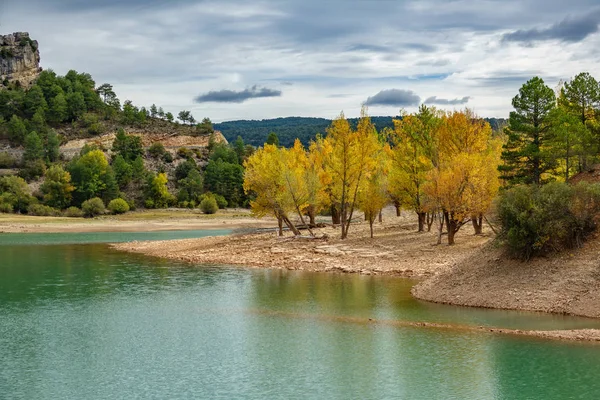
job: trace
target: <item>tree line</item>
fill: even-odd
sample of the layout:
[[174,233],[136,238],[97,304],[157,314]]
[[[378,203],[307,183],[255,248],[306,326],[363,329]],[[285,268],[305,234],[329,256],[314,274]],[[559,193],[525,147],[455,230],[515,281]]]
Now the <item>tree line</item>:
[[477,116],[470,110],[447,112],[423,105],[413,114],[404,113],[393,120],[393,126],[377,130],[365,111],[354,127],[342,114],[330,124],[324,137],[318,135],[305,147],[298,139],[289,150],[272,142],[257,150],[246,162],[245,191],[254,198],[250,204],[256,215],[273,215],[280,223],[280,229],[285,224],[296,235],[301,234],[292,221],[294,214],[303,226],[315,227],[315,214],[327,209],[333,224],[340,227],[342,238],[347,238],[356,209],[362,211],[371,226],[384,206],[394,204],[396,208],[414,211],[419,231],[429,230],[437,222],[439,244],[445,232],[449,245],[454,243],[456,233],[469,222],[477,235],[481,232],[488,212],[494,207],[501,225],[500,235],[516,254],[524,257],[579,245],[596,227],[595,218],[600,212],[600,190],[594,185],[568,185],[572,175],[588,170],[600,160],[600,85],[589,73],[580,73],[554,90],[548,87],[541,78],[535,77],[524,84],[512,101],[513,110],[504,129],[493,129],[488,121]]
[[424,230],[428,221],[438,218],[440,230],[445,226],[448,233],[448,243],[453,245],[455,234],[468,220],[472,220],[477,232],[481,230],[482,219],[498,190],[497,168],[501,146],[499,139],[495,138],[488,123],[477,117],[469,110],[448,113],[422,105],[417,114],[404,114],[402,119],[394,119],[394,127],[378,132],[365,110],[355,129],[342,114],[328,126],[326,137],[319,136],[305,149],[299,140],[289,149],[269,144],[258,150],[246,161],[245,190],[256,197],[249,203],[257,215],[271,214],[298,236],[300,232],[291,221],[291,215],[297,215],[303,226],[314,227],[316,214],[325,209],[331,213],[333,223],[340,226],[342,239],[347,238],[355,212],[359,210],[363,212],[371,227],[384,206],[392,202],[399,208],[411,209],[417,214],[420,230]]
[[[276,134],[279,138],[281,146],[292,147],[294,143],[295,139],[299,139],[303,145],[308,146],[311,140],[315,140],[317,134],[325,132],[328,126],[332,123],[332,119],[304,117],[286,117],[281,118],[258,120],[246,120],[228,121],[215,124],[215,129],[220,130],[228,141],[234,141],[239,135],[247,143],[257,147],[262,146],[270,133]],[[371,119],[377,130],[381,131],[386,128],[394,128],[393,119],[398,119],[403,117],[399,115],[395,117],[389,116],[372,116]],[[485,118],[494,131],[501,129],[505,123],[505,119],[491,118]],[[355,129],[360,118],[348,118],[350,125]]]

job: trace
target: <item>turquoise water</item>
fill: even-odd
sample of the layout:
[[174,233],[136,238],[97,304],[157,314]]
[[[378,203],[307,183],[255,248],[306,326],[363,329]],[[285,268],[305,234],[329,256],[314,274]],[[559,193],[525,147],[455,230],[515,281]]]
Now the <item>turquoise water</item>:
[[127,242],[135,240],[159,240],[182,239],[195,238],[208,236],[225,235],[231,233],[231,230],[223,229],[219,230],[181,230],[146,232],[95,232],[73,233],[0,233],[0,246],[5,245],[26,245],[49,244],[73,244],[96,243],[110,243]]
[[[0,399],[194,399],[198,398],[251,399],[594,399],[600,398],[600,346],[498,335],[489,333],[394,326],[392,321],[424,321],[534,329],[600,327],[599,321],[541,314],[485,310],[428,304],[410,298],[411,281],[397,278],[246,269],[218,266],[190,266],[113,251],[103,244],[39,244],[70,242],[50,235],[24,236],[7,244],[2,234],[0,250]],[[129,232],[129,240],[142,238]],[[85,235],[82,241],[95,241]]]

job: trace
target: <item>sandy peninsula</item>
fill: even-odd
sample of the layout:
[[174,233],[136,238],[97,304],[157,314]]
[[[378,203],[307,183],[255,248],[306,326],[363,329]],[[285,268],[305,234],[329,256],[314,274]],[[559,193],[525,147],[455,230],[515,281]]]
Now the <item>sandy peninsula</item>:
[[273,221],[253,218],[248,210],[242,209],[235,209],[223,210],[214,215],[205,215],[196,210],[175,209],[177,210],[156,210],[138,211],[116,216],[108,215],[91,219],[59,217],[44,217],[9,214],[0,214],[0,233],[53,233],[68,232],[72,233],[85,232],[144,232],[174,230],[231,229],[235,230],[263,228],[273,226]]

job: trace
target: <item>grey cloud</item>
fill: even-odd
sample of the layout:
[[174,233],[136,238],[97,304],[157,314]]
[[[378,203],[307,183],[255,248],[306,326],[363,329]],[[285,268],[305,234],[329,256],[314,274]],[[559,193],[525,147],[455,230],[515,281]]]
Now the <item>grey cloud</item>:
[[230,103],[241,103],[248,100],[256,98],[279,97],[282,95],[282,91],[261,87],[255,85],[250,88],[240,91],[225,90],[213,91],[200,95],[194,98],[194,102],[199,103],[211,102]]
[[512,42],[524,42],[526,43],[536,41],[555,40],[559,40],[567,42],[578,42],[583,40],[590,35],[598,32],[600,20],[600,12],[593,12],[593,13],[577,17],[568,17],[560,22],[554,24],[549,27],[541,29],[537,28],[526,30],[519,30],[503,35],[503,41]]
[[387,90],[383,90],[371,97],[366,100],[365,105],[401,106],[411,106],[418,105],[421,99],[417,94],[410,90],[389,89]]
[[391,51],[390,47],[385,46],[368,44],[354,44],[348,48],[348,51],[363,51],[370,52],[387,53]]
[[437,98],[437,96],[433,96],[428,98],[427,98],[424,103],[425,104],[449,105],[460,105],[465,104],[469,102],[470,98],[469,96],[461,97],[463,98],[449,99]]
[[441,67],[451,64],[451,61],[447,59],[440,59],[436,60],[425,60],[417,62],[416,65],[420,66],[424,66]]
[[402,48],[413,50],[418,50],[418,51],[430,53],[430,52],[434,52],[438,49],[435,46],[422,43],[405,43],[400,45],[401,49]]
[[414,50],[427,53],[434,52],[438,49],[434,46],[423,43],[410,42],[408,43],[398,43],[387,45],[366,44],[358,43],[360,44],[355,44],[349,47],[347,51],[359,51],[379,53],[397,53],[401,50]]

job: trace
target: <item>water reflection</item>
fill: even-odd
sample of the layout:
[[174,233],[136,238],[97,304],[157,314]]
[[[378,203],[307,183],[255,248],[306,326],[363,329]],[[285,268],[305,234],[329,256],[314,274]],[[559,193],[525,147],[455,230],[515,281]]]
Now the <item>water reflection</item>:
[[600,347],[464,331],[395,326],[380,321],[423,321],[560,328],[565,326],[598,324],[591,320],[432,305],[412,299],[409,292],[412,282],[403,279],[184,265],[111,251],[104,245],[65,245],[57,246],[0,246],[0,397],[31,399],[178,398],[229,398],[436,399],[593,398],[600,390]]

